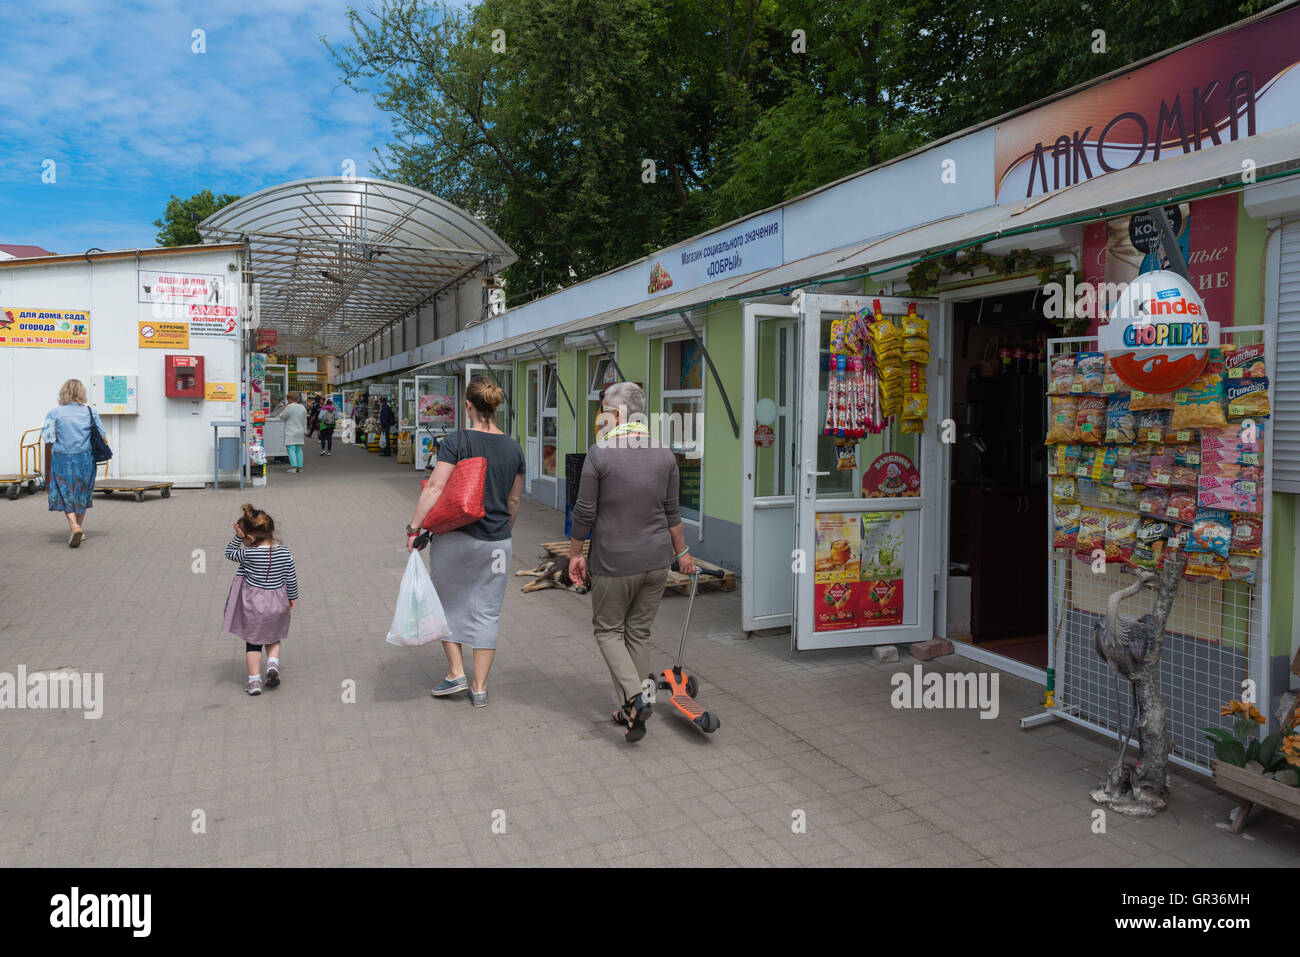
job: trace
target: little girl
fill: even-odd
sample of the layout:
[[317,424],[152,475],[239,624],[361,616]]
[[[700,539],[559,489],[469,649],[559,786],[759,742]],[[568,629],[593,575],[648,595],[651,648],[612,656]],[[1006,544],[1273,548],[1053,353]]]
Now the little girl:
[[290,614],[298,596],[298,585],[296,571],[290,549],[275,542],[273,520],[270,515],[244,503],[241,517],[234,525],[235,534],[226,547],[226,557],[240,564],[226,602],[223,630],[245,640],[248,675],[245,691],[250,695],[260,695],[262,687],[261,654],[264,648],[267,654],[265,684],[269,689],[280,685],[279,653],[280,643],[289,631]]

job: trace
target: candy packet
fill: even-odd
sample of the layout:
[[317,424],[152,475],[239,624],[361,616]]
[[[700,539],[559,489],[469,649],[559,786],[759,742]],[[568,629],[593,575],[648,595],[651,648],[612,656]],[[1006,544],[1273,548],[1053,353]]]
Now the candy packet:
[[1262,556],[1263,525],[1261,516],[1245,513],[1234,512],[1229,514],[1232,527],[1232,539],[1229,549],[1230,554],[1253,556]]
[[1130,397],[1125,394],[1112,396],[1107,399],[1106,443],[1114,445],[1132,445],[1136,439],[1136,416],[1129,408]]

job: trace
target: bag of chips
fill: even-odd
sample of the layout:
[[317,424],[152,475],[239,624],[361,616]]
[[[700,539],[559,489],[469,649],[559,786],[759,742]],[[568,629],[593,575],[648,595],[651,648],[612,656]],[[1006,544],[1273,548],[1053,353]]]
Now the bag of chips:
[[1227,386],[1227,416],[1232,419],[1253,418],[1262,418],[1270,415],[1270,408],[1267,378],[1238,379]]
[[1132,557],[1132,562],[1142,568],[1157,569],[1161,562],[1167,539],[1171,527],[1168,522],[1154,519],[1143,519],[1139,525]]
[[1197,497],[1195,493],[1180,491],[1170,493],[1166,506],[1164,516],[1178,523],[1189,524],[1195,520],[1197,513]]
[[1107,397],[1107,410],[1106,443],[1117,445],[1132,445],[1136,439],[1136,415],[1129,410],[1129,396],[1124,394]]
[[1228,580],[1230,576],[1227,567],[1226,557],[1212,553],[1190,553],[1183,573],[1185,578],[1192,582],[1201,583],[1218,580]]
[[1052,360],[1050,371],[1048,395],[1069,395],[1075,378],[1076,362],[1074,354],[1066,354],[1057,357]]
[[1186,546],[1187,552],[1212,552],[1226,558],[1232,541],[1232,527],[1229,513],[1218,509],[1200,508],[1196,512],[1192,527],[1192,534]]
[[1079,399],[1072,396],[1054,396],[1050,399],[1049,426],[1044,444],[1071,443],[1074,439]]
[[1052,482],[1053,499],[1054,503],[1059,504],[1078,503],[1078,489],[1076,479],[1063,477]]
[[918,418],[924,420],[927,414],[928,395],[924,392],[915,393],[909,392],[904,394],[902,412],[906,418]]
[[915,418],[905,417],[902,421],[902,427],[901,431],[905,434],[923,434],[926,430],[926,420],[922,418]]
[[1173,445],[1174,465],[1189,466],[1199,466],[1201,462],[1200,446],[1193,442]]
[[[1136,425],[1136,437],[1138,441],[1150,443],[1163,443],[1173,413],[1168,410],[1143,410],[1135,415]],[[1130,410],[1132,410],[1132,400],[1130,396]]]
[[1199,473],[1196,468],[1174,464],[1171,471],[1169,484],[1171,488],[1193,489],[1197,488]]
[[1227,423],[1223,410],[1223,404],[1225,397],[1224,380],[1220,372],[1221,364],[1214,363],[1199,375],[1186,387],[1176,392],[1171,428],[1175,430],[1224,427]]
[[1224,373],[1229,380],[1248,378],[1262,378],[1267,376],[1266,365],[1264,355],[1265,351],[1263,342],[1230,346],[1224,346],[1222,350]]
[[1103,354],[1098,352],[1082,352],[1077,354],[1075,377],[1070,391],[1074,394],[1084,394],[1101,395],[1103,384],[1105,368],[1105,359]]
[[1075,551],[1082,559],[1091,560],[1093,551],[1097,549],[1105,550],[1107,523],[1107,513],[1103,511],[1084,507],[1080,512],[1079,527],[1075,545]]
[[1230,554],[1227,559],[1227,569],[1231,580],[1238,581],[1248,585],[1255,585],[1259,558],[1234,554]]
[[1097,445],[1103,443],[1106,432],[1106,399],[1097,395],[1084,395],[1078,398],[1076,417],[1076,426],[1071,440],[1088,445]]
[[1139,510],[1142,514],[1162,518],[1166,516],[1168,505],[1168,492],[1157,487],[1147,487],[1140,493]]
[[1176,405],[1173,393],[1148,393],[1133,389],[1131,393],[1130,408],[1135,411],[1162,409],[1172,411]]
[[1131,561],[1136,543],[1136,535],[1140,520],[1137,515],[1120,512],[1108,513],[1104,548],[1107,563],[1127,563]]
[[1102,393],[1108,396],[1116,394],[1130,394],[1130,387],[1120,379],[1114,370],[1109,357],[1107,357],[1105,363],[1105,369],[1103,377]]
[[1190,524],[1182,524],[1176,523],[1171,526],[1166,548],[1170,550],[1184,550],[1191,535],[1192,529]]
[[921,318],[914,313],[909,313],[902,321],[901,330],[904,337],[924,339],[928,344],[929,321]]
[[1053,541],[1053,547],[1062,549],[1073,550],[1076,543],[1080,522],[1081,507],[1077,504],[1056,504],[1053,509],[1054,530]]
[[1230,513],[1232,529],[1232,539],[1229,549],[1230,554],[1253,556],[1262,556],[1263,523],[1261,516],[1245,513]]

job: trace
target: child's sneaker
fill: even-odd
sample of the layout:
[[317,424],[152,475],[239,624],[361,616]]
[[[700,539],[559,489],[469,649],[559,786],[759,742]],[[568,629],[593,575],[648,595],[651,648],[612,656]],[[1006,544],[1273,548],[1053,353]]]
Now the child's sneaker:
[[265,679],[265,685],[268,689],[277,687],[281,684],[278,659],[269,659],[267,665]]
[[253,696],[260,695],[262,690],[262,680],[260,676],[250,676],[247,680],[245,689],[246,693]]

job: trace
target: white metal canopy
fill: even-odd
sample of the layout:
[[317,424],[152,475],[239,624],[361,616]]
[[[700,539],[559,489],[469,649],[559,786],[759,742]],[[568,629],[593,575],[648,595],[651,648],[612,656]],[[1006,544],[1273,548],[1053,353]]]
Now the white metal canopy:
[[197,227],[205,243],[247,242],[251,277],[259,287],[260,328],[276,329],[281,350],[339,354],[397,320],[442,291],[449,290],[477,274],[493,275],[517,261],[516,253],[488,227],[463,210],[423,190],[393,182],[367,178],[314,178],[284,184],[251,194],[209,216]]

